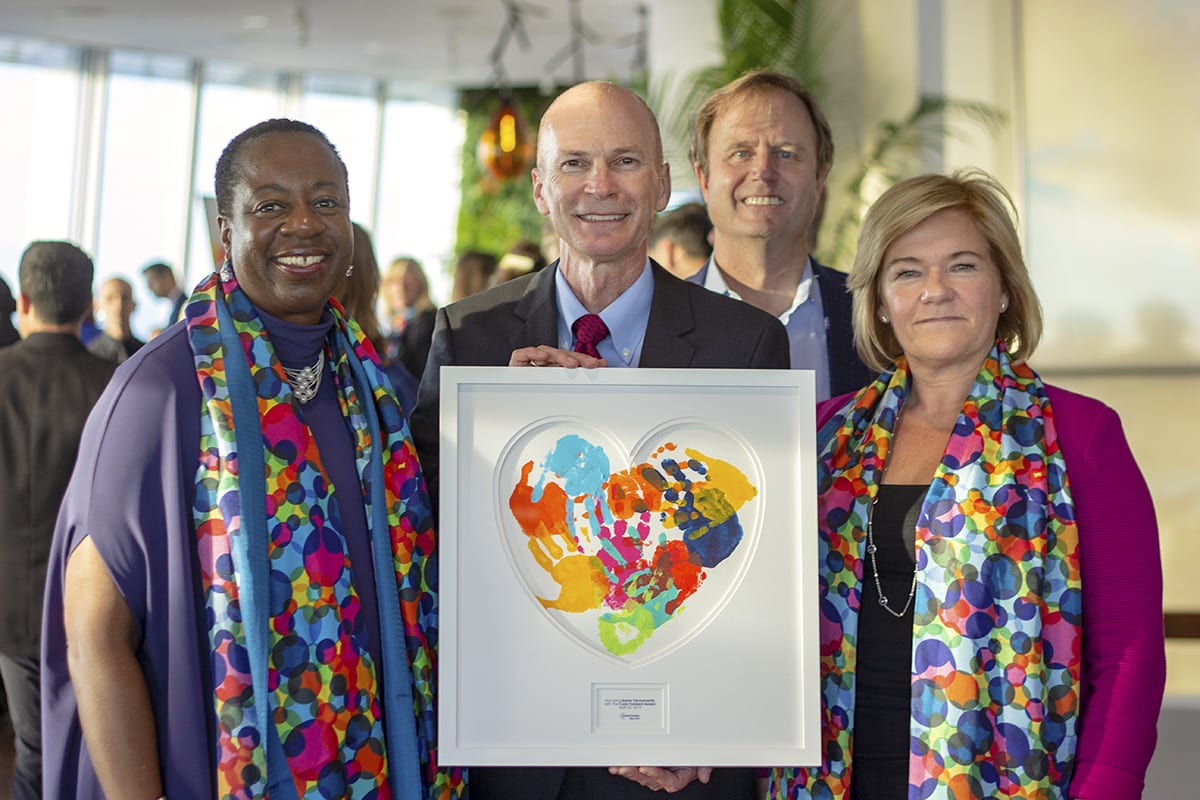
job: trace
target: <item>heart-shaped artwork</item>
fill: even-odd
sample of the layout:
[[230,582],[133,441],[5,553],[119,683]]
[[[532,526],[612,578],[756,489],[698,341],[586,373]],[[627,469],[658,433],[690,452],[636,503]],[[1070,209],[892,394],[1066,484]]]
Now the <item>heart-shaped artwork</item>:
[[517,433],[506,446],[496,468],[496,494],[501,534],[511,565],[534,600],[552,622],[583,646],[630,667],[644,664],[673,651],[704,629],[736,590],[756,550],[761,524],[761,468],[751,449],[734,431],[710,420],[678,419],[655,427],[630,449],[604,427],[576,417],[546,419]]

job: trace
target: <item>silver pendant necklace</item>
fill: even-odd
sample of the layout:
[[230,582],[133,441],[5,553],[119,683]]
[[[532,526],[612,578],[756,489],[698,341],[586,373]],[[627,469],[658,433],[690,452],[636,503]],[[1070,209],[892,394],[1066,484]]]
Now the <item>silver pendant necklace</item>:
[[283,366],[284,371],[291,385],[296,399],[303,404],[309,402],[317,393],[323,377],[324,353],[323,349],[318,352],[318,359],[314,365],[295,369]]
[[914,562],[912,581],[906,602],[900,611],[894,610],[890,605],[887,597],[882,590],[880,576],[877,563],[877,548],[873,534],[873,518],[875,506],[878,502],[878,488],[875,496],[872,500],[868,510],[867,531],[867,550],[871,563],[874,581],[878,595],[878,602],[883,609],[896,618],[904,618],[914,598],[917,581],[917,566]]
[[[916,560],[914,556],[913,576],[907,599],[902,609],[898,612],[891,607],[887,597],[883,592],[877,562],[877,547],[873,534],[873,517],[888,465],[885,461],[880,473],[879,484],[869,506],[866,530],[867,538],[867,552],[870,558],[874,581],[878,596],[878,603],[883,609],[896,618],[903,619],[914,599],[918,576]],[[900,422],[898,412],[893,428],[892,442],[894,443]]]

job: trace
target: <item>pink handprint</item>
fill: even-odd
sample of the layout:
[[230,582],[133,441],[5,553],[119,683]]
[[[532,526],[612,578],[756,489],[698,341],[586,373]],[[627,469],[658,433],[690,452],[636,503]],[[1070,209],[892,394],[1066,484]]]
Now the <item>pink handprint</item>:
[[669,455],[677,448],[668,442],[645,463],[611,474],[605,450],[576,435],[561,437],[543,462],[536,482],[531,483],[533,461],[523,464],[520,479],[509,497],[509,507],[528,540],[532,556],[560,587],[558,598],[538,597],[543,606],[571,613],[598,612],[597,629],[602,644],[616,656],[635,652],[656,629],[675,616],[706,579],[705,569],[717,566],[735,550],[743,537],[736,511],[758,492],[735,466],[688,449],[682,461]]

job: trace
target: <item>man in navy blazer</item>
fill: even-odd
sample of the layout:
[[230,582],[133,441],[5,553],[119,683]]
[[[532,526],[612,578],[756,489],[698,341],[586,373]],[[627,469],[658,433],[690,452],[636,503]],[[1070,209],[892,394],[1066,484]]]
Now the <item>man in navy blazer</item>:
[[[532,171],[534,202],[553,224],[560,241],[560,259],[549,267],[440,309],[412,426],[426,476],[436,482],[440,367],[444,365],[623,367],[788,368],[787,332],[772,316],[674,277],[647,258],[647,239],[656,211],[664,209],[671,189],[656,119],[640,97],[614,84],[596,82],[577,85],[556,98],[544,115],[539,129],[537,167]],[[746,769],[626,768],[470,768],[468,780],[471,800],[562,800],[648,798],[659,788],[678,792],[678,797],[735,800],[754,797],[754,775]],[[599,356],[572,352],[577,343],[573,323],[587,314],[599,315],[609,333],[595,346]]]
[[851,303],[844,274],[817,263],[811,256],[813,221],[833,158],[832,133],[823,113],[810,92],[788,76],[758,69],[713,92],[699,108],[692,129],[692,163],[713,224],[713,253],[707,264],[690,280],[720,294],[742,300],[779,318],[788,330],[792,368],[814,369],[818,401],[863,387],[872,377],[852,346]]

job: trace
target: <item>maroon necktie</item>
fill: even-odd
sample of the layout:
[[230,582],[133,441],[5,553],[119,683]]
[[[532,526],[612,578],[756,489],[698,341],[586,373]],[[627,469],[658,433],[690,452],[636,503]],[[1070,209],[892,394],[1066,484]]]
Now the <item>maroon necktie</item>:
[[576,340],[574,351],[598,358],[602,357],[595,346],[610,334],[606,325],[598,315],[592,314],[585,314],[577,319],[571,327]]

